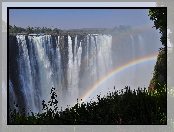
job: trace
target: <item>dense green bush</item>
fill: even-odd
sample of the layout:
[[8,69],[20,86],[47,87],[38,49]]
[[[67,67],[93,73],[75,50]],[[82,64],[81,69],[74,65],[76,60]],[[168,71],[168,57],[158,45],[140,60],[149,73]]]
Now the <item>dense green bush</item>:
[[152,78],[150,83],[149,88],[150,89],[152,90],[162,88],[157,84],[164,85],[167,83],[167,9],[166,7],[164,8],[153,8],[149,9],[149,11],[148,15],[150,18],[150,20],[154,21],[154,26],[157,29],[159,29],[159,31],[161,34],[160,40],[162,43],[163,47],[160,48],[156,64],[154,68],[153,78]]
[[[42,102],[43,108],[46,112],[39,114],[40,113],[35,114],[31,112],[31,115],[25,116],[25,109],[23,113],[16,112],[16,110],[10,111],[9,120],[9,124],[167,124],[166,116],[167,114],[167,102],[166,85],[165,87],[158,89],[154,91],[149,91],[145,89],[139,88],[136,90],[130,90],[130,87],[126,87],[123,89],[118,91],[112,92],[107,93],[107,95],[101,98],[98,94],[97,97],[98,101],[91,101],[87,103],[82,102],[81,105],[78,100],[76,105],[70,108],[68,107],[64,110],[59,111],[57,106],[58,102],[56,99],[56,93],[54,92],[55,88],[51,88],[51,98],[47,105],[44,100]],[[54,106],[54,109],[52,109],[47,106]]]

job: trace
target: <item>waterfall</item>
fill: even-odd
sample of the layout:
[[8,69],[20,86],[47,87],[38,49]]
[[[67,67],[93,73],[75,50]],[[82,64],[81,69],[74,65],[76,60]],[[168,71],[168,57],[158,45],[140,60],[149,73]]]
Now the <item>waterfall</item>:
[[133,37],[134,36],[130,35],[132,43],[132,52],[133,60],[135,60],[135,50]]
[[97,73],[97,61],[96,63],[97,55],[97,48],[95,44],[95,39],[94,38],[96,37],[92,36],[91,37],[91,44],[90,48],[88,52],[89,58],[88,56],[89,60],[89,70],[91,86],[94,85],[95,81],[96,83],[98,79],[96,78],[98,78]]
[[[18,49],[19,50],[19,54],[17,58],[19,73],[19,78],[17,79],[20,83],[21,84],[17,86],[22,88],[21,89],[24,98],[23,102],[26,106],[21,106],[26,108],[26,115],[29,111],[30,110],[36,112],[42,112],[41,107],[42,109],[41,102],[42,100],[49,101],[50,97],[49,92],[50,94],[50,88],[52,87],[56,87],[57,92],[59,95],[59,99],[60,99],[62,95],[61,94],[62,90],[61,83],[62,79],[61,62],[60,60],[61,58],[59,49],[57,45],[59,37],[55,38],[51,37],[51,35],[39,36],[40,37],[33,36],[29,36],[27,37],[23,35],[17,35],[16,37]],[[10,92],[14,93],[13,90],[13,85],[10,78],[9,84],[10,86]],[[55,41],[55,44],[53,44],[53,41]],[[13,76],[13,81],[15,77]]]
[[26,109],[31,109],[33,111],[37,111],[34,109],[38,107],[36,106],[35,105],[34,101],[35,95],[32,94],[35,94],[35,90],[33,86],[32,76],[31,69],[31,63],[29,59],[29,56],[26,42],[25,37],[26,36],[20,35],[18,36],[16,36],[18,44],[19,49],[20,53],[19,51],[19,59],[18,57],[19,64],[18,62],[19,66],[19,70],[20,68],[19,72],[20,80],[22,87],[22,89],[21,89],[25,98],[25,100],[23,101],[27,102]]
[[[131,42],[132,46],[132,59],[134,62],[135,58],[135,45],[134,47],[135,43],[134,45],[134,40],[132,35],[130,35],[132,43]],[[135,72],[136,66],[134,66],[132,71],[131,76],[135,76]],[[130,81],[135,81],[133,79]]]
[[[17,101],[17,100],[13,86],[12,81],[11,83],[11,78],[9,78],[9,93],[10,91],[9,96],[9,100],[14,100],[13,101],[13,102],[11,101],[10,104],[11,108],[9,108],[13,110],[14,109],[13,105],[14,107],[14,102],[18,102]],[[5,86],[4,81],[2,86],[3,90],[3,94],[5,94]],[[18,108],[17,109],[18,111]]]
[[[85,36],[53,36],[49,35],[39,36],[32,36],[16,35],[17,45],[18,52],[16,53],[17,65],[19,71],[19,78],[12,76],[9,80],[10,92],[11,98],[16,99],[19,104],[18,98],[21,93],[24,98],[23,103],[26,110],[26,114],[30,112],[30,110],[36,113],[38,112],[42,112],[42,100],[48,102],[51,96],[50,91],[52,87],[56,88],[57,98],[59,102],[59,106],[63,104],[65,108],[67,105],[73,105],[82,94],[91,87],[103,77],[107,74],[112,70],[111,48],[112,40],[112,36],[108,35],[95,35],[89,34]],[[20,94],[16,94],[16,87],[13,86],[13,82],[14,78],[19,82],[18,87],[20,88],[21,92]],[[63,91],[66,91],[66,96],[65,94]],[[10,55],[12,58],[14,57]]]
[[[71,97],[70,95],[71,102],[73,98],[74,103],[78,97],[79,92],[78,89],[79,77],[79,73],[81,61],[81,56],[82,50],[81,43],[80,41],[80,45],[81,46],[77,47],[77,36],[75,37],[74,56],[74,62],[73,59],[72,45],[72,41],[70,36],[68,36],[68,55],[69,59],[68,64],[68,92],[69,90]],[[77,52],[76,50],[77,48]]]
[[[144,56],[148,53],[145,49],[145,39],[140,35],[130,35],[122,40],[114,39],[118,41],[113,41],[113,36],[109,35],[95,34],[88,34],[86,35],[76,35],[72,36],[68,35],[60,36],[49,35],[39,36],[27,36],[23,35],[11,36],[9,44],[10,48],[9,55],[10,59],[9,82],[9,88],[10,100],[14,100],[27,110],[26,114],[31,111],[35,112],[42,112],[42,101],[45,100],[46,104],[50,99],[51,95],[50,94],[51,88],[54,87],[56,91],[59,109],[60,111],[60,107],[66,108],[67,104],[73,106],[79,98],[79,100],[91,88],[98,82],[115,69],[140,57]],[[128,85],[134,88],[149,81],[151,77],[149,69],[153,70],[153,66],[146,64],[142,71],[142,67],[134,66],[132,68],[124,70],[118,74],[107,80],[102,85],[98,86],[99,91],[90,96],[95,97],[100,90],[104,96],[108,92],[108,88],[111,89],[115,86],[120,89]],[[143,72],[143,78],[141,77]]]
[[139,43],[140,51],[143,57],[145,54],[145,49],[143,37],[139,34],[138,37]]

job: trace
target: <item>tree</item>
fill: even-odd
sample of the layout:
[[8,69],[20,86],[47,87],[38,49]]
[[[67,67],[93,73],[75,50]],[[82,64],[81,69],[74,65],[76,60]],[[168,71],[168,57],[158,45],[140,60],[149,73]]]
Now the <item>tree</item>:
[[17,30],[17,28],[14,24],[14,31],[13,29],[14,33],[15,33],[19,32]]
[[167,77],[168,81],[167,81],[168,83],[167,84],[168,88],[172,88],[170,87],[174,86],[174,80],[173,82],[174,74],[174,73],[170,71],[173,71],[174,63],[174,44],[173,46],[174,42],[174,36],[173,38],[174,26],[173,18],[174,12],[174,7],[172,3],[170,2],[157,2],[156,5],[158,6],[167,7],[167,26],[170,31],[171,32],[167,34],[169,35],[167,36],[169,40],[172,47],[172,49],[171,47],[169,51],[168,49],[167,56],[168,60],[167,61],[167,72],[168,70]]
[[26,30],[27,33],[29,34],[33,33],[33,28],[30,28],[28,25],[28,28]]
[[161,35],[160,41],[163,43],[161,44],[165,47],[160,48],[159,53],[156,64],[154,68],[154,72],[153,77],[148,88],[153,90],[158,89],[166,85],[167,81],[167,63],[166,65],[167,59],[167,8],[152,8],[154,9],[150,9],[149,12],[148,16],[150,16],[150,20],[153,20],[154,22],[154,26],[152,26],[157,28],[155,29],[159,29],[160,32],[162,36]]
[[59,34],[60,30],[60,29],[55,28],[53,31],[53,33]]
[[160,39],[165,49],[167,45],[166,41],[167,37],[167,8],[153,8],[149,10],[149,14],[148,15],[150,16],[150,20],[153,20],[154,22],[154,27],[156,27],[156,29],[159,29],[161,34],[162,34],[162,35]]
[[9,26],[9,32],[12,33],[13,32],[13,28],[10,24]]
[[173,68],[174,66],[174,39],[173,35],[174,31],[174,23],[173,19],[174,13],[174,2],[158,2],[155,4],[159,7],[167,7],[167,28],[169,29],[170,33],[168,33],[168,38],[172,47],[171,46],[170,50],[167,50],[167,119],[168,130],[165,129],[165,131],[169,131],[173,131],[174,129],[174,113],[173,115],[174,108],[173,104],[174,100],[174,80],[173,82],[174,76]]
[[118,33],[118,27],[116,26],[110,31],[113,33]]

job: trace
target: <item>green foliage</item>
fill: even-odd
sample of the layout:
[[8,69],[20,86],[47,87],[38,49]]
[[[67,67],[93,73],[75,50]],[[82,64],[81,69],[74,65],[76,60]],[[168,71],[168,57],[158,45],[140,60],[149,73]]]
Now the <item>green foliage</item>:
[[174,51],[173,53],[174,49],[174,45],[173,47],[174,41],[173,33],[174,31],[174,26],[172,25],[174,25],[173,21],[174,23],[173,19],[174,9],[173,4],[170,3],[172,2],[156,2],[156,5],[159,7],[167,7],[167,27],[170,31],[167,36],[169,40],[171,45],[172,45],[172,48],[171,49],[167,51],[167,68],[168,72],[167,77],[168,80],[167,81],[168,83],[167,84],[169,88],[174,86],[173,77],[174,79],[174,74],[171,72],[168,71],[173,71],[174,63]]
[[28,26],[26,30],[27,33],[29,34],[34,33],[33,28],[31,28]]
[[121,33],[128,33],[132,31],[132,30],[131,26],[127,25],[128,26],[122,25],[118,26],[120,27],[115,26],[113,29],[111,29],[110,33],[113,35],[117,35]]
[[16,27],[15,25],[13,26],[9,25],[9,33],[21,33],[25,32],[25,29],[20,27]]
[[149,10],[149,12],[148,16],[150,16],[150,20],[153,20],[154,22],[154,27],[156,27],[156,29],[160,29],[159,30],[162,35],[160,39],[161,43],[162,41],[163,48],[160,48],[156,64],[154,68],[154,72],[153,77],[149,85],[149,89],[153,90],[155,89],[159,89],[161,86],[159,85],[162,85],[162,87],[167,83],[167,51],[167,8],[153,8]]
[[155,89],[159,89],[161,86],[159,85],[163,85],[163,86],[166,85],[167,81],[167,69],[166,71],[167,67],[167,63],[166,65],[167,59],[166,51],[164,51],[164,48],[158,55],[156,64],[154,68],[153,78],[152,79],[149,86],[149,89],[153,90]]
[[[162,87],[160,90],[150,91],[150,92],[145,89],[140,89],[132,91],[129,86],[124,89],[118,91],[112,92],[107,93],[107,95],[101,98],[100,95],[97,95],[97,101],[91,101],[86,103],[82,102],[81,104],[77,101],[76,105],[72,107],[68,107],[64,110],[58,110],[57,106],[58,102],[56,99],[56,93],[54,92],[55,88],[51,88],[51,98],[46,105],[44,99],[42,102],[43,108],[46,112],[39,114],[35,114],[31,112],[32,114],[25,117],[25,111],[22,113],[20,113],[15,110],[10,112],[9,118],[10,120],[9,124],[166,124],[167,107],[166,104],[167,104],[166,87]],[[49,108],[48,105],[51,107],[53,108]]]
[[52,30],[51,28],[41,27],[43,28],[37,27],[32,27],[28,26],[25,30],[25,28],[17,27],[15,25],[13,26],[9,25],[9,33],[16,33],[14,34],[20,33],[24,33],[28,34],[35,33],[39,33],[54,34],[58,34],[62,31],[61,30],[56,28]]
[[150,16],[150,20],[153,20],[154,22],[154,27],[156,27],[156,29],[159,29],[161,34],[162,34],[161,38],[160,39],[163,45],[166,47],[167,45],[166,41],[167,37],[167,8],[153,8],[149,10],[149,14],[148,15]]
[[27,28],[16,27],[15,25],[13,26],[9,25],[9,33],[15,33],[13,34],[22,33],[30,34],[33,33],[38,33],[55,34],[65,34],[63,33],[68,34],[66,33],[71,34],[84,34],[82,33],[91,34],[109,34],[116,35],[120,33],[124,33],[132,30],[131,26],[127,25],[128,26],[122,25],[118,26],[120,27],[115,26],[113,29],[106,28],[102,28],[86,29],[80,29],[68,30],[64,30],[64,31],[60,29],[56,28],[53,29],[45,27],[39,28],[41,27],[32,27],[28,26]]

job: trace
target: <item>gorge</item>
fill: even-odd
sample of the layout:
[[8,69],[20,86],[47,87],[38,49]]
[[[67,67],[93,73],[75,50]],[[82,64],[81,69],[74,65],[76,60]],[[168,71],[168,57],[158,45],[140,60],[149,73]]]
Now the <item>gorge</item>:
[[[27,114],[30,110],[34,112],[42,112],[42,100],[49,101],[50,97],[50,91],[52,87],[56,88],[58,102],[59,107],[67,107],[67,105],[73,106],[77,101],[77,97],[79,100],[98,82],[99,82],[115,69],[122,67],[122,66],[150,56],[157,56],[159,47],[160,47],[159,35],[155,30],[150,29],[142,32],[121,33],[116,35],[105,34],[69,35],[47,35],[39,36],[17,35],[10,35],[9,38],[8,49],[9,53],[8,60],[8,74],[9,78],[8,82],[9,88],[9,107],[13,108],[13,103],[15,102],[21,106],[21,110],[25,106]],[[120,72],[107,79],[99,86],[95,92],[91,92],[90,96],[93,97],[100,93],[104,95],[110,90],[113,91],[114,85],[118,90],[130,85],[131,89],[136,89],[139,87],[148,87],[156,61],[154,58],[151,62],[147,60],[145,63],[136,63],[124,69]]]

